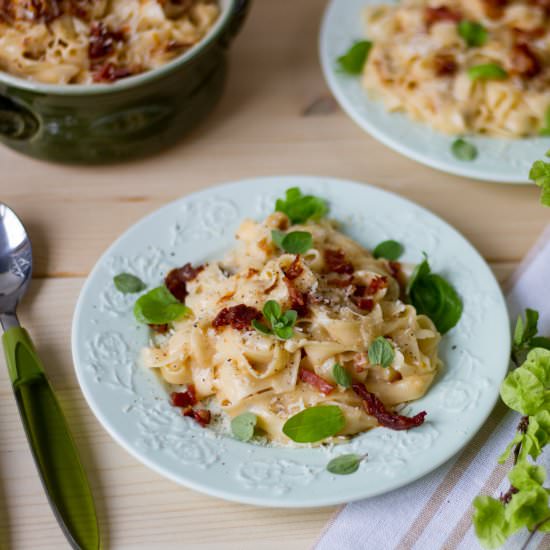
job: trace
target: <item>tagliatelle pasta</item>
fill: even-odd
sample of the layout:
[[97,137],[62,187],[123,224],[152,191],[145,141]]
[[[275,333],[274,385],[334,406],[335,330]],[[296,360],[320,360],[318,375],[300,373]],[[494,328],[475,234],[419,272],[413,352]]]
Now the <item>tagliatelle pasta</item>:
[[[379,97],[390,111],[404,111],[412,118],[449,134],[472,132],[509,137],[536,135],[545,125],[545,116],[550,108],[550,3],[546,0],[404,0],[396,4],[365,8],[366,33],[373,44],[363,71],[363,86],[375,96]],[[459,31],[461,21],[481,25],[486,33],[478,44],[468,42]],[[472,78],[468,72],[473,67],[488,64],[496,65],[505,73],[499,78]]]
[[0,3],[0,69],[15,75],[50,84],[85,84],[93,82],[110,82],[159,67],[187,50],[201,40],[219,17],[220,9],[215,0],[6,0]]
[[[363,247],[337,230],[334,224],[325,220],[292,226],[292,231],[310,233],[312,246],[301,254],[288,254],[274,244],[272,231],[289,231],[289,218],[277,211],[261,223],[244,220],[236,234],[239,245],[223,259],[194,269],[187,265],[170,273],[165,282],[174,294],[179,280],[192,314],[172,324],[169,332],[154,337],[152,345],[143,351],[143,362],[147,367],[157,370],[168,384],[187,385],[193,395],[178,398],[184,403],[212,398],[231,419],[244,412],[252,412],[269,440],[285,444],[291,443],[282,430],[285,421],[303,409],[317,405],[337,405],[343,412],[345,425],[335,438],[351,436],[377,426],[377,419],[366,412],[360,396],[352,388],[339,385],[334,377],[334,364],[340,364],[354,382],[362,384],[389,408],[420,398],[431,385],[440,365],[437,353],[440,336],[430,319],[402,300],[404,277],[397,263],[375,258]],[[260,313],[268,301],[276,302],[283,311],[297,311],[292,336],[286,339],[254,329],[256,321],[267,322]],[[393,351],[391,363],[382,367],[369,360],[369,347],[382,336]]]

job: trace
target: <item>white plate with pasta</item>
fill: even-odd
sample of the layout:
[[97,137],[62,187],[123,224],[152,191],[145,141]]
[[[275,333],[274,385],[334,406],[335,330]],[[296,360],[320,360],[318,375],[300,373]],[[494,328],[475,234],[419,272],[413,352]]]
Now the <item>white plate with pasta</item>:
[[285,176],[248,180],[222,185],[185,197],[158,210],[132,227],[109,248],[94,268],[81,293],[73,320],[72,349],[78,380],[91,409],[114,439],[144,464],[178,483],[225,499],[265,506],[298,507],[331,505],[381,494],[424,476],[458,452],[476,434],[496,402],[499,385],[507,370],[510,340],[508,318],[502,294],[488,266],[470,244],[448,224],[417,205],[369,185],[322,177]]
[[[497,14],[487,14],[488,6],[496,4],[482,0],[456,1],[407,0],[398,4],[391,0],[332,0],[325,13],[320,36],[321,61],[326,80],[339,103],[353,120],[382,143],[404,155],[437,169],[472,178],[503,183],[527,183],[530,165],[550,147],[550,66],[547,61],[550,48],[550,19],[544,8],[520,2],[507,7]],[[346,73],[338,60],[358,41],[368,41],[370,45],[364,62],[359,48],[349,61],[348,70],[357,74]]]

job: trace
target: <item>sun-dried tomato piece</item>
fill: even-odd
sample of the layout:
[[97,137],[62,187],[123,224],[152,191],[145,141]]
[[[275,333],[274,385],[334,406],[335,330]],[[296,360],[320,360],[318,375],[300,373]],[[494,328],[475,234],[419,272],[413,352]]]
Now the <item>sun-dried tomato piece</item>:
[[302,292],[294,285],[293,281],[286,277],[284,277],[284,281],[287,287],[290,303],[290,308],[297,312],[298,316],[302,317],[306,316],[309,312],[308,304],[309,298],[309,294],[305,292]]
[[149,324],[148,326],[155,332],[161,334],[165,334],[169,329],[169,325],[167,324]]
[[286,277],[290,280],[294,280],[302,274],[304,269],[301,263],[300,259],[300,255],[296,255],[293,261],[288,268],[284,269],[283,271]]
[[262,314],[256,308],[244,305],[243,303],[235,306],[223,308],[216,316],[212,323],[213,327],[218,328],[225,326],[230,326],[237,330],[247,330],[251,328],[251,321],[262,318]]
[[375,276],[370,282],[365,292],[369,295],[374,295],[380,290],[387,288],[388,284],[388,280],[386,276]]
[[324,253],[324,258],[327,265],[328,271],[341,274],[346,274],[351,275],[354,271],[354,266],[350,262],[346,260],[345,254],[340,250],[326,249]]
[[171,400],[172,405],[178,407],[187,407],[195,405],[197,403],[196,392],[194,385],[188,385],[187,390],[183,392],[173,392],[170,394]]
[[352,300],[359,309],[369,312],[374,308],[374,302],[372,299],[368,298],[352,296]]
[[91,25],[88,51],[88,55],[91,60],[96,60],[105,57],[114,51],[115,43],[123,41],[125,38],[124,32],[117,30],[110,30],[103,22],[96,22]]
[[423,423],[427,414],[424,410],[412,417],[407,417],[388,411],[380,399],[374,394],[368,391],[364,384],[355,383],[351,386],[354,391],[361,399],[367,414],[376,418],[380,425],[395,430],[407,430],[419,426]]
[[541,72],[541,65],[539,60],[527,43],[521,42],[513,46],[510,57],[511,71],[512,72],[526,78],[533,78]]
[[94,82],[113,82],[117,80],[131,76],[134,74],[134,71],[127,67],[118,67],[113,63],[106,63],[97,68],[96,68],[93,74],[93,78]]
[[440,77],[451,76],[455,74],[458,68],[457,62],[453,56],[449,54],[442,54],[444,53],[435,55],[433,60],[434,66],[434,71],[436,76]]
[[333,385],[312,371],[304,369],[300,369],[299,373],[299,377],[301,381],[306,383],[314,387],[318,390],[326,396],[334,390],[334,385]]
[[194,409],[190,408],[183,411],[184,416],[193,418],[196,421],[203,427],[209,424],[211,420],[211,412],[206,409]]
[[433,24],[443,21],[458,22],[463,18],[460,12],[453,10],[448,7],[444,6],[439,6],[437,7],[426,7],[424,14],[424,20],[429,29]]
[[179,268],[172,269],[165,277],[165,285],[175,298],[182,302],[186,299],[187,293],[186,283],[191,281],[196,278],[199,273],[205,268],[202,264],[194,268],[191,263],[187,263]]

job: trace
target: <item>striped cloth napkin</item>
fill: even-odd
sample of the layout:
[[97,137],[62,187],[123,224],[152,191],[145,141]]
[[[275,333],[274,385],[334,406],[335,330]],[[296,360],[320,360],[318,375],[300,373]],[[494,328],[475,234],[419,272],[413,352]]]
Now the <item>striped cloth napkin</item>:
[[[513,437],[520,415],[508,409],[499,401],[488,420],[470,444],[457,456],[429,475],[405,487],[381,496],[349,504],[341,508],[329,522],[315,546],[315,550],[468,550],[480,548],[472,526],[472,501],[478,493],[496,496],[508,489],[506,475],[512,464],[499,465],[496,460]],[[550,225],[541,238],[522,263],[507,286],[507,299],[511,319],[516,319],[528,306],[540,312],[539,333],[550,336]],[[550,535],[537,533],[529,543],[529,550],[550,550]],[[525,531],[510,537],[504,548],[508,550],[520,549],[529,536]],[[546,451],[538,460],[550,471],[550,452]]]

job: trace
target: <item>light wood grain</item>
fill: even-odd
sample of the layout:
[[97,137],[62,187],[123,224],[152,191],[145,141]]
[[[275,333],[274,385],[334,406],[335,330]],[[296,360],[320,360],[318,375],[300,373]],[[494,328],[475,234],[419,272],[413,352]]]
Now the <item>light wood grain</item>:
[[[219,182],[260,175],[287,174],[317,174],[355,179],[393,190],[433,210],[461,230],[487,258],[501,281],[507,276],[528,249],[547,221],[547,213],[538,205],[536,188],[488,184],[446,175],[399,156],[367,136],[331,102],[317,61],[317,36],[324,0],[255,0],[251,16],[231,53],[231,72],[225,96],[208,120],[185,140],[159,156],[128,164],[105,167],[68,167],[51,165],[21,157],[4,148],[0,148],[0,199],[11,205],[24,219],[32,235],[36,260],[36,278],[22,308],[22,320],[33,335],[74,431],[96,494],[106,547],[118,549],[168,549],[173,548],[246,550],[251,549],[309,549],[334,509],[284,511],[255,508],[222,502],[179,487],[145,468],[114,443],[91,414],[77,386],[70,355],[70,325],[73,308],[84,277],[107,246],[134,221],[168,201]],[[67,547],[52,515],[34,469],[5,372],[0,365],[0,544],[15,549],[58,549]]]

